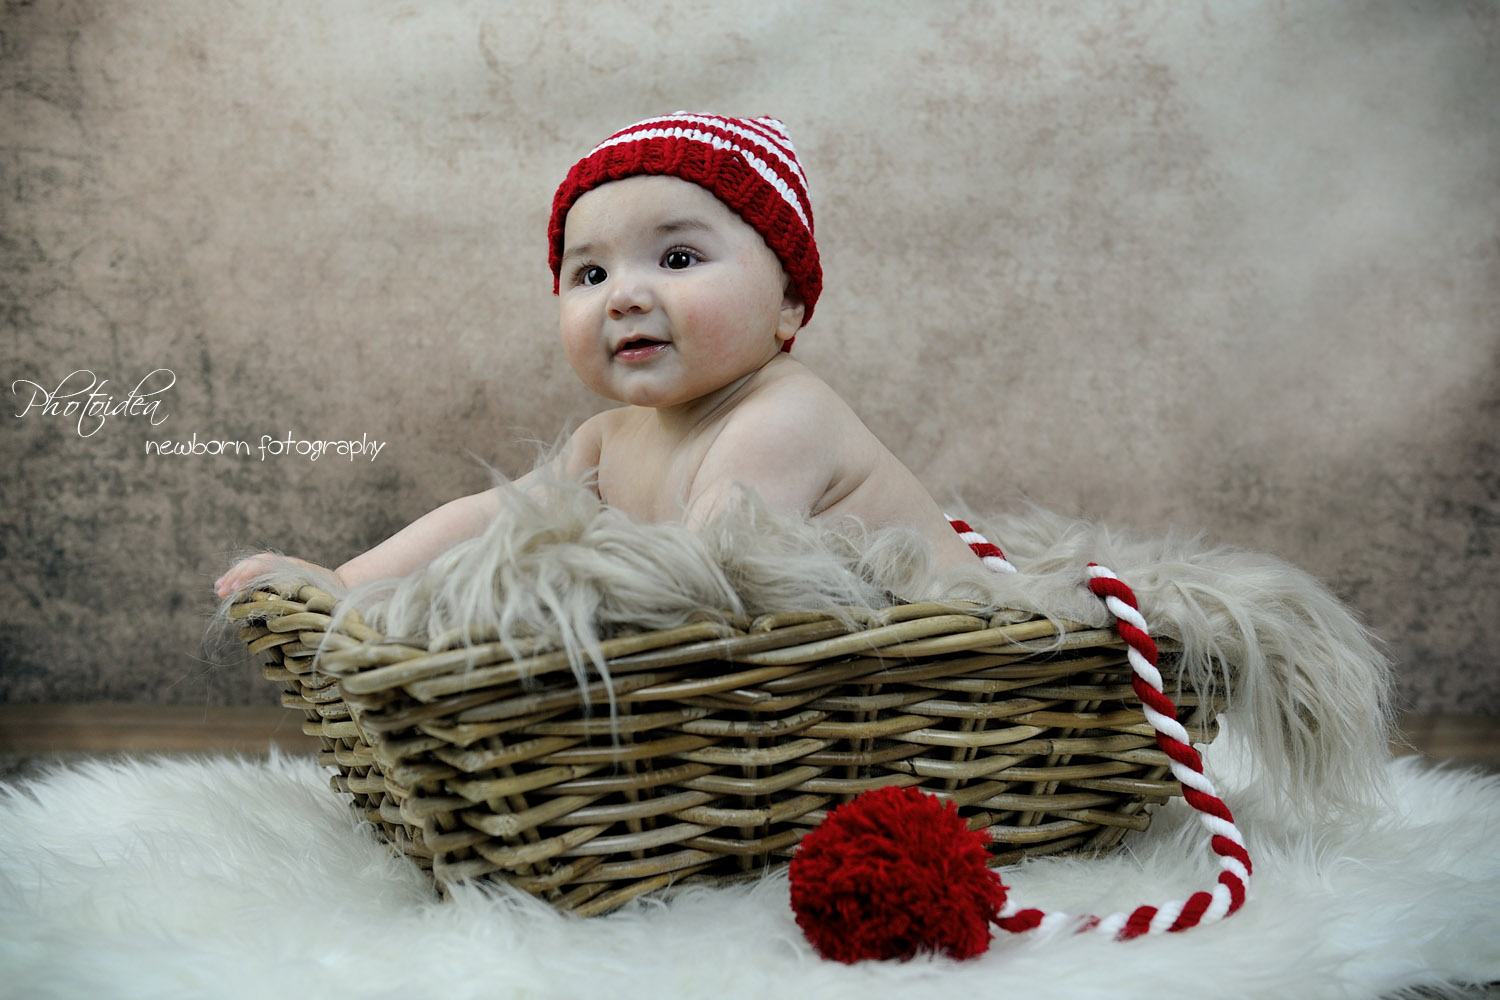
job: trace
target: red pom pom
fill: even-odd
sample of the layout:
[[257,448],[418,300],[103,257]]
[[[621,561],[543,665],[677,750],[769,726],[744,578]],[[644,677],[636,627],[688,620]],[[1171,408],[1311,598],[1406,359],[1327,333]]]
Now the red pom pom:
[[804,837],[790,865],[791,904],[805,936],[824,957],[850,963],[864,959],[909,958],[920,951],[938,951],[960,960],[985,952],[1007,891],[997,874],[987,867],[986,832],[969,830],[954,805],[914,788],[887,787],[866,793],[831,811],[823,823]]

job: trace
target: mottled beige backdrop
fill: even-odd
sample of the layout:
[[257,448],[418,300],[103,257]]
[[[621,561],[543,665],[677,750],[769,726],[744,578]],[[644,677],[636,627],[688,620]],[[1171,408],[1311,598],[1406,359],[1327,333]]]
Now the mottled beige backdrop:
[[[678,108],[775,115],[787,121],[810,175],[828,288],[798,348],[939,495],[999,510],[1025,501],[1154,532],[1180,530],[1277,553],[1321,575],[1390,642],[1407,710],[1500,713],[1500,447],[1500,9],[1492,2],[958,3],[788,2],[221,2],[217,0],[7,1],[0,19],[0,303],[4,309],[4,388],[0,700],[250,703],[275,697],[244,662],[211,663],[202,644],[212,581],[235,548],[266,545],[336,564],[443,500],[486,485],[479,459],[519,472],[536,446],[600,406],[574,379],[556,343],[544,231],[551,193],[570,163],[615,127]],[[141,381],[161,392],[100,422],[43,405],[60,386],[121,404]],[[376,455],[296,455],[297,441],[381,442]],[[162,441],[196,446],[200,454],[157,454]]]

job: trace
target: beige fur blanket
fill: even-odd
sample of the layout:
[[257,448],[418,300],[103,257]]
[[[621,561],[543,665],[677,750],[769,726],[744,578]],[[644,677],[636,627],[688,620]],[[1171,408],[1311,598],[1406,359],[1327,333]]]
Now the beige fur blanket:
[[597,641],[623,627],[665,629],[714,612],[728,615],[883,606],[896,600],[961,599],[981,602],[1019,620],[1040,615],[1102,626],[1112,624],[1108,611],[1083,585],[1087,563],[1106,565],[1134,589],[1153,633],[1181,642],[1180,668],[1190,683],[1228,696],[1228,715],[1254,748],[1257,777],[1312,813],[1378,798],[1380,765],[1388,757],[1387,664],[1368,631],[1310,575],[1265,554],[1205,545],[1197,538],[1145,538],[1036,510],[986,516],[960,512],[980,531],[1002,547],[1019,572],[1005,575],[981,567],[937,575],[920,540],[912,532],[870,530],[856,522],[812,522],[771,512],[749,497],[705,528],[635,523],[577,484],[553,484],[542,498],[524,496],[501,483],[506,499],[499,515],[482,535],[455,547],[409,578],[360,588],[346,600],[388,636],[423,637],[435,645],[451,643],[455,636],[513,641],[542,637],[569,651],[580,679],[601,666]]

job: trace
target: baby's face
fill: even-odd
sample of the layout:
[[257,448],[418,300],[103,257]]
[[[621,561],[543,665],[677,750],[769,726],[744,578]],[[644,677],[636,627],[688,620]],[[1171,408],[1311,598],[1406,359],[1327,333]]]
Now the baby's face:
[[566,219],[560,275],[560,330],[565,351],[578,377],[604,397],[636,405],[671,408],[698,400],[753,373],[777,355],[784,340],[796,334],[802,318],[802,304],[786,292],[787,281],[780,264],[758,233],[704,188],[671,176],[635,176],[594,188],[574,203]]

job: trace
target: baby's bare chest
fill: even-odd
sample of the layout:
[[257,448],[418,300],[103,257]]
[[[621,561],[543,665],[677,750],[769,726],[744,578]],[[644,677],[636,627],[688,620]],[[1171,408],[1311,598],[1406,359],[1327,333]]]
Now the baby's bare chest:
[[656,522],[679,520],[693,495],[710,443],[693,440],[678,443],[675,447],[652,439],[650,435],[627,435],[618,435],[602,444],[598,469],[598,487],[601,499],[639,521]]

